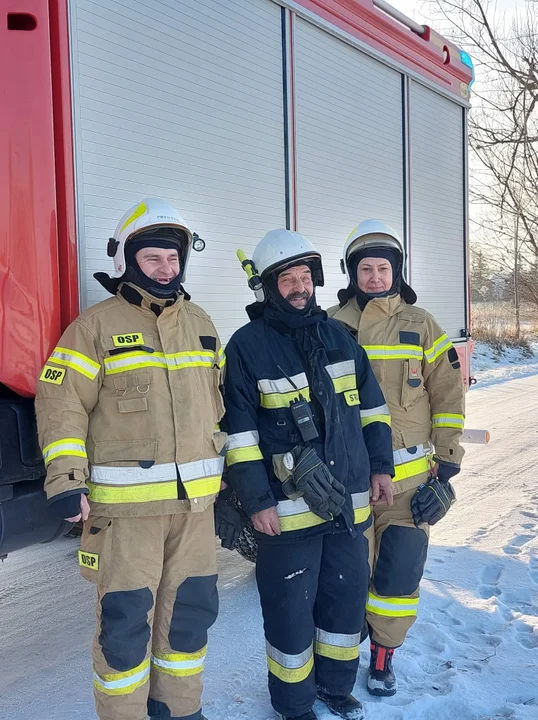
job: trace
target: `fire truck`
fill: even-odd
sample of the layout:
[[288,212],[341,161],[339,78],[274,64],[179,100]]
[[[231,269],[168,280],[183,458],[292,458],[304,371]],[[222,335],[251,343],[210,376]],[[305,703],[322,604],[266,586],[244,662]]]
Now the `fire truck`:
[[206,244],[205,252],[193,254],[186,288],[211,315],[224,341],[247,320],[244,307],[252,300],[234,250],[251,251],[267,229],[286,227],[304,233],[323,254],[326,283],[318,296],[321,306],[332,305],[343,283],[339,262],[346,235],[364,218],[381,218],[399,231],[408,251],[407,275],[421,303],[434,314],[458,349],[464,372],[469,378],[469,334],[467,170],[467,116],[473,72],[469,56],[429,27],[415,23],[382,0],[114,0],[4,0],[0,28],[1,87],[0,136],[0,554],[56,538],[67,528],[49,513],[43,489],[44,469],[36,435],[33,401],[38,373],[66,325],[84,308],[106,297],[92,274],[112,270],[106,244],[124,210],[145,196],[161,197],[173,204]]

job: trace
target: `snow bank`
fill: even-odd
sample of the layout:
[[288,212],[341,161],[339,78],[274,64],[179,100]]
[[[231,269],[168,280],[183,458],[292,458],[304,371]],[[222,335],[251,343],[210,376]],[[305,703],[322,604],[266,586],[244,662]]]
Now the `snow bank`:
[[493,385],[511,379],[533,375],[538,373],[538,342],[531,343],[532,357],[528,356],[522,349],[505,347],[500,353],[484,342],[477,342],[471,360],[471,371],[478,383],[476,387],[481,387]]

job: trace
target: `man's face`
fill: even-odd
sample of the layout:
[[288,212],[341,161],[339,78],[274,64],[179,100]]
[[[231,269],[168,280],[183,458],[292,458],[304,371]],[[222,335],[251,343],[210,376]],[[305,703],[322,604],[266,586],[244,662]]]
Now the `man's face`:
[[165,285],[179,275],[180,271],[180,267],[178,251],[174,249],[157,248],[147,247],[138,251],[135,256],[138,265],[143,273],[158,283]]
[[367,257],[360,260],[357,270],[357,282],[358,286],[363,292],[375,294],[385,292],[391,289],[393,281],[393,276],[391,263],[383,258]]
[[278,289],[281,295],[296,309],[304,309],[313,293],[314,289],[312,277],[310,268],[306,265],[301,265],[286,269],[279,274],[277,279]]

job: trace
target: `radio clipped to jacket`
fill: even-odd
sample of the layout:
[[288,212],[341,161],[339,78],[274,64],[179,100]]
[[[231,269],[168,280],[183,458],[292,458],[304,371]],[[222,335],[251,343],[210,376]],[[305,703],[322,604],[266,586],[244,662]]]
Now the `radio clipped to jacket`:
[[278,365],[278,369],[298,393],[298,398],[290,401],[290,409],[292,413],[293,419],[304,443],[306,443],[319,437],[319,434],[316,428],[310,406],[308,402],[302,395],[290,376]]

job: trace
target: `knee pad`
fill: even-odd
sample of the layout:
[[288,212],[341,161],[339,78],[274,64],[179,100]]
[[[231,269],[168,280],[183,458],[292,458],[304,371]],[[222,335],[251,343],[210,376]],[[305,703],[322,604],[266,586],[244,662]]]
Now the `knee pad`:
[[207,631],[215,621],[218,613],[217,575],[189,577],[178,588],[172,614],[169,635],[169,642],[172,650],[184,652],[195,652],[207,645]]
[[147,615],[153,606],[153,594],[148,587],[134,590],[110,592],[105,594],[101,601],[101,615],[100,632],[98,640],[107,664],[113,669],[123,672],[136,667],[144,661],[151,633]]
[[423,573],[427,555],[428,539],[426,533],[419,528],[390,525],[382,532],[378,558],[373,577],[373,585],[377,594],[381,596],[392,597],[398,597],[411,595],[418,589]]

